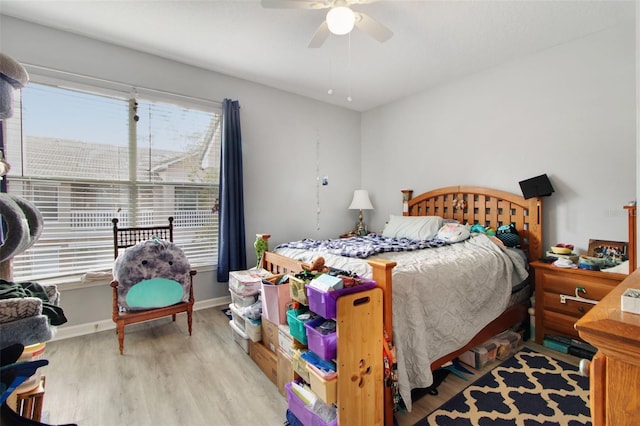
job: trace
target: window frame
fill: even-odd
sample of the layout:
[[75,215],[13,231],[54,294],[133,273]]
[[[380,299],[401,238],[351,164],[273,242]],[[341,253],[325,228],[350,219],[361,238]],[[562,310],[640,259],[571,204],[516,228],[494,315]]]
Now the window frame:
[[[41,84],[69,90],[87,93],[92,95],[114,97],[125,101],[138,98],[150,103],[157,102],[218,115],[221,127],[221,103],[157,90],[130,86],[125,84],[67,73],[63,73],[52,70],[32,69],[27,65],[32,83]],[[129,180],[112,182],[117,185],[124,184],[139,188],[169,185],[173,187],[174,197],[173,201],[175,212],[184,211],[186,199],[178,200],[177,194],[184,191],[191,193],[211,192],[215,194],[215,204],[219,195],[219,181],[208,184],[190,184],[183,182],[147,182],[139,181],[136,176],[129,176]],[[8,175],[8,191],[11,195],[11,180],[21,180],[23,185],[28,186],[31,199],[37,196],[38,189],[48,187],[55,191],[58,201],[61,195],[61,180],[68,184],[67,190],[71,195],[76,189],[85,185],[94,196],[98,193],[91,191],[91,179],[35,179],[25,176],[21,166],[20,177]],[[87,272],[111,272],[103,269],[98,270],[88,269],[84,272],[60,273],[50,277],[40,279],[39,281],[59,283],[66,282],[76,282],[76,286],[83,287],[88,283],[84,280]],[[216,224],[211,259],[204,260],[198,255],[192,265],[193,269],[204,270],[214,269],[217,258],[218,241],[217,212],[211,208]],[[47,253],[39,256],[60,257],[60,250],[54,246],[39,246],[37,242],[30,249],[16,256],[25,256],[27,262],[36,262],[39,258],[36,253]],[[59,221],[61,213],[59,202],[51,208],[51,212],[44,211],[48,221],[55,216],[54,222]],[[174,224],[177,231],[174,235],[174,241],[180,245],[180,225],[185,222],[176,216]],[[193,233],[199,231],[197,219],[189,219],[196,220],[189,228]],[[221,131],[219,129],[215,146],[219,149]],[[93,190],[104,191],[108,189],[93,186]],[[189,201],[196,206],[200,203],[198,199]],[[3,121],[4,130],[6,133],[8,124]],[[127,146],[131,147],[132,140],[130,136]],[[18,119],[22,120],[21,110]],[[5,145],[5,150],[10,149]],[[73,203],[70,198],[69,203]]]

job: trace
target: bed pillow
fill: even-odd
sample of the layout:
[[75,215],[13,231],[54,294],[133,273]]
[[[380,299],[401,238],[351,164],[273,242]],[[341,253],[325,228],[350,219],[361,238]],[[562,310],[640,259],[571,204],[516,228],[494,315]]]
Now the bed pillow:
[[466,240],[470,237],[470,232],[468,226],[457,223],[447,223],[442,226],[437,233],[436,238],[438,238],[448,242],[449,243],[454,243]]
[[437,234],[438,230],[442,227],[443,219],[438,216],[404,216],[390,215],[390,219],[383,230],[382,235],[391,238],[405,238],[415,240],[424,240],[432,238]]

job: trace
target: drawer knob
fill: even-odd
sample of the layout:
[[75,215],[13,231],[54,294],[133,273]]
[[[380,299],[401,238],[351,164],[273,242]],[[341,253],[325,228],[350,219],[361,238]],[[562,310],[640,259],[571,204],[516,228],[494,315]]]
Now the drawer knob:
[[579,363],[579,372],[581,376],[585,377],[589,377],[590,373],[590,366],[591,362],[587,359],[581,359]]
[[578,310],[580,313],[584,313],[585,311],[584,307],[580,306],[579,308],[578,306]]

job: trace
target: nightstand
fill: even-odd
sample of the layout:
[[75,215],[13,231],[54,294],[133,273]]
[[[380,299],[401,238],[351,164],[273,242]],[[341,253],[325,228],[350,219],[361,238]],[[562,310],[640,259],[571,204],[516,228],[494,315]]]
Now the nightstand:
[[560,268],[546,263],[535,261],[530,264],[534,270],[535,288],[535,341],[542,345],[545,334],[553,334],[579,338],[578,334],[574,327],[575,322],[591,309],[595,304],[580,299],[587,299],[594,302],[601,300],[605,296],[622,281],[627,278],[627,274],[622,274],[588,270]]

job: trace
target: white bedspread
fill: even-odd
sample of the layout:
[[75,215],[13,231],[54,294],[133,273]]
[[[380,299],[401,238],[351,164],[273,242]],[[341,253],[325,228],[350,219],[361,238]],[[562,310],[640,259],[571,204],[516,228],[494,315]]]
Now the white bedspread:
[[[397,261],[397,265],[393,271],[393,335],[397,353],[399,389],[407,409],[411,412],[411,389],[431,386],[433,379],[430,366],[433,361],[463,346],[486,325],[502,313],[507,306],[512,287],[525,279],[528,274],[523,259],[516,253],[498,245],[482,234],[472,234],[471,238],[463,242],[442,247],[409,252],[380,254],[376,257]],[[283,248],[275,251],[286,256],[308,262],[320,255],[324,256],[326,265],[355,272],[359,275],[371,278],[371,269],[365,259],[348,258],[317,252],[306,252],[296,249]]]

